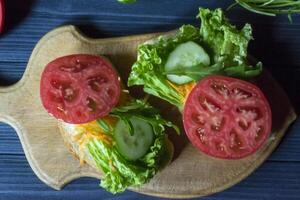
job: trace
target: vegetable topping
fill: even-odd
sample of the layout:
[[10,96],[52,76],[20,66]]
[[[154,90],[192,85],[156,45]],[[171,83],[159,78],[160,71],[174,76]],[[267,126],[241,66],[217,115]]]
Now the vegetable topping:
[[270,107],[268,102],[259,88],[252,84],[241,80],[222,76],[208,76],[200,81],[194,88],[188,97],[184,109],[183,117],[184,127],[187,135],[193,145],[203,152],[209,155],[220,158],[235,159],[242,158],[255,152],[268,138],[271,131],[271,123],[272,117]]
[[144,155],[145,155],[149,148],[152,144],[153,140],[153,131],[151,125],[145,121],[139,118],[136,117],[132,117],[129,119],[133,129],[134,130],[132,134],[130,134],[126,124],[123,120],[119,120],[119,121],[116,125],[114,132],[114,135],[116,142],[117,147],[121,155],[122,155],[129,160],[136,160],[140,158]]
[[42,75],[41,82],[40,91],[42,102],[47,111],[57,118],[69,123],[76,124],[86,123],[107,115],[118,103],[120,94],[120,83],[118,75],[110,63],[106,60],[98,56],[78,54],[58,58],[48,64],[45,69]]
[[172,71],[192,67],[203,64],[201,65],[208,66],[210,63],[210,59],[208,55],[201,46],[200,47],[197,43],[190,41],[187,42],[179,45],[178,45],[169,55],[165,65],[165,71],[170,74],[166,76],[168,77],[167,78],[174,83],[179,84],[179,85],[187,83],[193,81],[193,79],[188,76],[181,75],[170,75]]

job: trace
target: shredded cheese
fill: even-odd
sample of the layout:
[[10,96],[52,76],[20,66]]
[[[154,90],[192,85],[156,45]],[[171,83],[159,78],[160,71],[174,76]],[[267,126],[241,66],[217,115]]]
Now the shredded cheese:
[[188,95],[196,84],[194,81],[186,84],[180,85],[175,84],[170,82],[169,80],[168,82],[171,87],[172,87],[179,93],[183,96],[183,103],[184,103]]
[[[79,154],[78,156],[80,160],[80,164],[84,164],[85,153],[84,152],[87,143],[92,139],[100,140],[104,142],[109,145],[113,145],[113,140],[110,135],[106,134],[95,120],[86,124],[76,125],[76,132],[77,134],[72,137],[72,140],[78,143],[79,145]],[[113,117],[109,116],[103,118],[104,121],[111,126],[115,126],[114,125],[117,121],[117,119]]]
[[[84,157],[85,155],[84,151],[88,142],[93,139],[100,140],[104,142],[109,145],[113,145],[113,140],[111,136],[105,133],[105,132],[99,125],[96,120],[85,124],[75,125],[76,134],[72,137],[73,141],[78,143],[79,145],[79,151],[78,155],[80,162],[81,166],[85,161]],[[123,105],[130,101],[131,99],[130,95],[125,91],[122,90],[121,94],[120,95],[120,99],[118,105]],[[114,127],[117,122],[117,118],[109,116],[105,117],[101,119],[103,120],[112,127]]]

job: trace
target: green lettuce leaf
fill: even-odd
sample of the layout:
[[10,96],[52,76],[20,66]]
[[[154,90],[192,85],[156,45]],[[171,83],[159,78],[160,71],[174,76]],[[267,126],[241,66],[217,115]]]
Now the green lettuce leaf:
[[171,87],[167,80],[166,75],[164,69],[164,65],[168,56],[170,52],[176,48],[176,46],[187,41],[193,41],[197,42],[200,38],[198,29],[190,25],[185,25],[179,29],[179,32],[173,37],[160,37],[152,43],[148,43],[140,45],[138,49],[138,58],[136,63],[132,66],[132,70],[129,77],[128,82],[128,86],[137,85],[144,85],[144,91],[148,93],[163,99],[178,107],[181,107],[184,97]]
[[215,65],[209,66],[210,67],[201,64],[187,68],[178,68],[173,70],[169,70],[165,72],[165,74],[170,75],[183,75],[188,76],[194,80],[200,80],[200,79],[205,77],[206,76],[220,73],[221,75],[223,67],[225,66],[221,63],[216,63]]
[[242,65],[246,64],[247,50],[248,44],[252,37],[252,29],[250,24],[246,24],[240,31],[235,26],[231,25],[224,15],[222,9],[217,9],[213,11],[206,9],[200,8],[199,13],[197,17],[201,19],[201,23],[200,32],[199,32],[206,47],[212,51],[213,58],[215,63],[219,62],[223,62],[225,67],[229,66]]
[[[184,97],[170,85],[167,79],[167,74],[183,75],[190,76],[195,82],[206,76],[215,74],[231,76],[241,78],[250,78],[259,75],[262,70],[261,62],[254,66],[249,65],[247,61],[247,49],[249,41],[252,39],[252,31],[251,27],[248,23],[240,30],[228,22],[221,9],[212,10],[201,8],[197,17],[201,20],[201,27],[199,28],[189,25],[184,25],[174,34],[167,36],[161,36],[154,40],[140,45],[138,49],[138,57],[132,68],[128,81],[128,86],[139,85],[143,85],[144,91],[167,101],[182,110]],[[211,66],[195,66],[181,70],[165,71],[164,66],[170,54],[179,44],[192,41],[197,43],[203,47],[209,55],[211,59]]]
[[[95,139],[88,141],[87,146],[88,152],[95,162],[97,167],[104,172],[104,176],[101,182],[100,186],[104,188],[108,191],[114,194],[117,193],[122,192],[128,187],[141,185],[149,181],[156,173],[160,169],[165,151],[165,136],[165,126],[172,127],[178,130],[178,128],[170,122],[163,119],[158,113],[158,111],[143,101],[135,100],[125,106],[114,108],[110,115],[118,117],[120,120],[127,119],[133,116],[142,118],[152,126],[154,133],[154,142],[145,155],[136,161],[128,161],[119,153],[115,144],[112,145],[100,140]],[[110,130],[104,120],[98,120],[99,125],[102,127],[106,127],[106,130]],[[112,131],[106,134],[112,135]]]

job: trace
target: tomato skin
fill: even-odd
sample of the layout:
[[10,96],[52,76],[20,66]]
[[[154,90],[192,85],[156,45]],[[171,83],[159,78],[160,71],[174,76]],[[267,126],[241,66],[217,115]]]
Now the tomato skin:
[[272,122],[272,116],[269,103],[260,89],[254,85],[248,82],[233,78],[221,76],[208,76],[197,83],[187,98],[184,108],[183,115],[183,121],[186,134],[193,145],[202,152],[213,157],[225,159],[240,159],[256,152],[265,142],[270,135]]
[[120,79],[116,71],[108,60],[98,56],[83,54],[77,54],[61,57],[56,59],[47,64],[42,74],[40,85],[40,95],[43,105],[48,112],[56,118],[68,123],[77,124],[86,123],[105,116],[116,106],[119,101],[120,93],[121,92]]
[[2,33],[4,29],[5,15],[5,2],[4,0],[0,0],[0,33]]

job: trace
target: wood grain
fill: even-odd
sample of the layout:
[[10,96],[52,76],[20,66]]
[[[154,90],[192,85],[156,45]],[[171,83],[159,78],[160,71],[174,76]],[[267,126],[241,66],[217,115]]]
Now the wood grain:
[[[127,77],[130,67],[136,58],[136,51],[137,45],[157,35],[153,34],[107,39],[91,39],[82,35],[72,26],[65,26],[52,31],[42,38],[33,51],[23,78],[13,86],[0,88],[0,120],[9,124],[17,131],[26,156],[31,167],[39,178],[48,185],[56,189],[60,189],[70,181],[83,176],[99,177],[99,173],[87,166],[81,167],[78,161],[73,158],[64,145],[59,133],[55,119],[49,116],[42,107],[39,96],[39,85],[41,72],[48,62],[58,57],[75,53],[84,53],[108,56],[120,72],[123,79]],[[270,101],[273,113],[273,119],[275,123],[272,136],[268,143],[257,153],[244,159],[231,161],[211,158],[198,152],[191,144],[184,142],[177,146],[177,141],[186,141],[184,134],[179,138],[174,138],[177,155],[173,162],[165,169],[159,173],[147,184],[139,188],[130,188],[135,191],[156,196],[175,198],[185,198],[206,195],[223,190],[235,184],[250,174],[266,159],[279,143],[289,125],[296,117],[295,113],[289,102],[288,98],[280,87],[266,71],[262,77],[258,78],[257,83],[262,86]],[[164,114],[168,119],[169,107],[165,102],[154,100],[154,105],[160,105]],[[173,115],[175,121],[179,121],[181,114]]]

